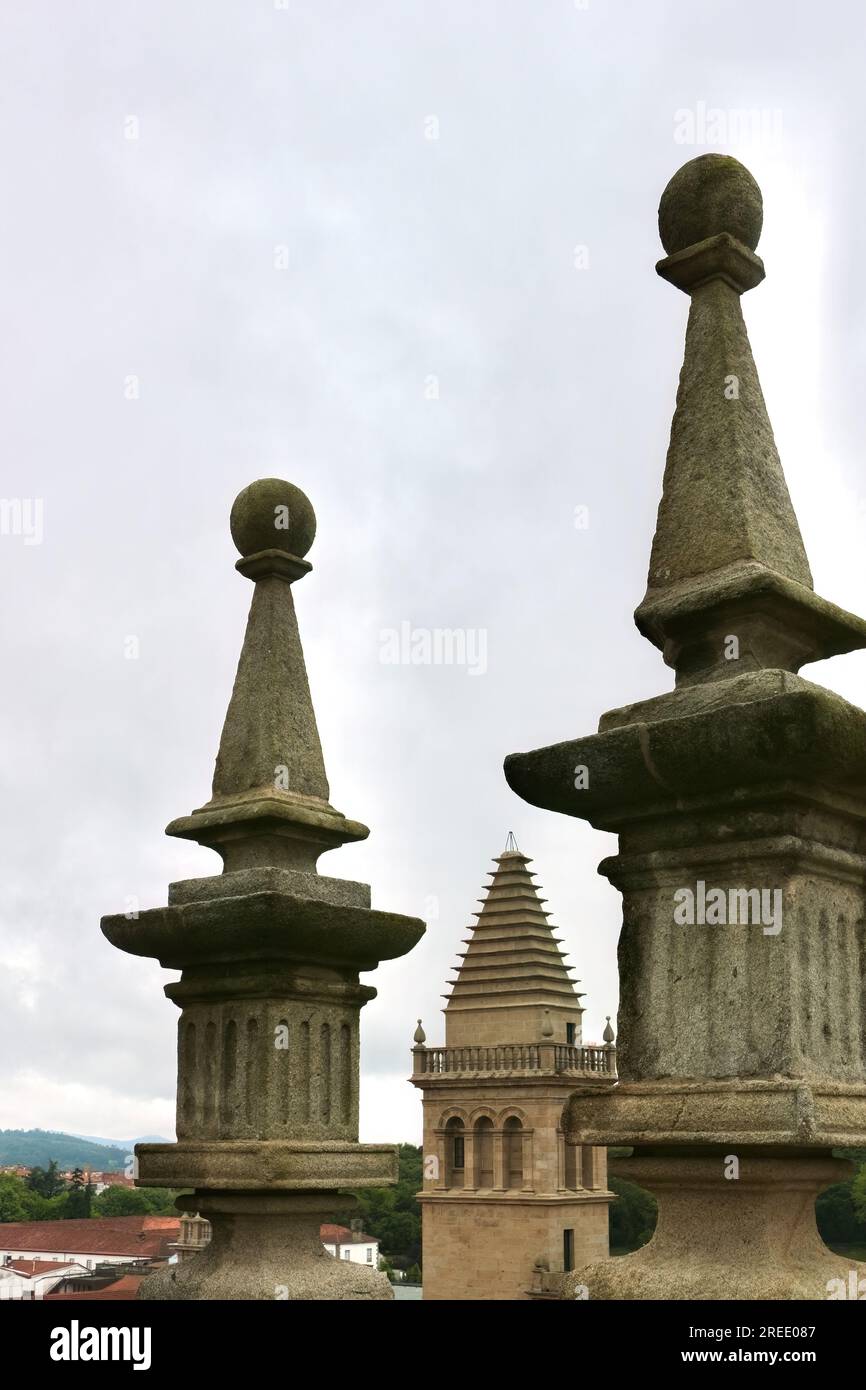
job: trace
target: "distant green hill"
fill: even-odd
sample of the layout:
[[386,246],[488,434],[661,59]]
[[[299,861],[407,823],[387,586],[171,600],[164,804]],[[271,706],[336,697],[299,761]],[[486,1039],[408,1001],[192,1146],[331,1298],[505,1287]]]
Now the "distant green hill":
[[15,1165],[47,1167],[53,1158],[62,1170],[78,1167],[104,1171],[123,1171],[128,1152],[118,1147],[101,1145],[65,1133],[35,1130],[0,1130],[0,1166]]
[[161,1143],[172,1143],[172,1140],[163,1135],[149,1134],[130,1139],[90,1135],[74,1135],[70,1137],[83,1139],[93,1144],[115,1148],[122,1148],[125,1153],[132,1153],[136,1144],[156,1142]]

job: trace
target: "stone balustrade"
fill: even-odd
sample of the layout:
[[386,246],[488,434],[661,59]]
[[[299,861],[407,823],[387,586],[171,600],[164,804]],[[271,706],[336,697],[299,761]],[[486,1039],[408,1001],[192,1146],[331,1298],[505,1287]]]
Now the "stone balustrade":
[[531,1072],[604,1075],[613,1079],[616,1075],[616,1049],[613,1045],[585,1046],[544,1043],[534,1044],[504,1044],[493,1046],[439,1048],[418,1046],[414,1050],[414,1075],[507,1074]]

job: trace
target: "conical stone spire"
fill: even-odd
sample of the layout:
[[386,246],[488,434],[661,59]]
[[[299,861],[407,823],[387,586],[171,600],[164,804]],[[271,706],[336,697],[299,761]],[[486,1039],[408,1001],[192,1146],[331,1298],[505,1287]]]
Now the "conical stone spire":
[[[650,564],[649,597],[692,580],[693,588],[717,571],[752,563],[812,589],[812,579],[800,532],[785,483],[741,311],[740,295],[764,279],[763,263],[753,253],[762,227],[761,193],[750,173],[735,161],[708,154],[685,166],[670,182],[661,200],[659,222],[668,258],[658,263],[657,272],[691,296],[684,361],[665,474],[664,490]],[[727,230],[706,236],[713,228],[737,226],[739,239]],[[706,222],[696,221],[696,214],[706,200]],[[722,198],[707,199],[717,189]]]
[[177,1205],[210,1220],[214,1237],[201,1255],[151,1276],[141,1290],[147,1298],[301,1299],[390,1298],[390,1284],[378,1272],[325,1257],[318,1224],[355,1205],[345,1190],[394,1183],[397,1152],[390,1146],[358,1144],[359,1013],[376,991],[359,983],[359,973],[408,952],[425,930],[417,919],[371,910],[368,886],[319,876],[315,861],[323,851],[368,833],[332,808],[290,586],[312,568],[304,558],[315,535],[315,516],[307,497],[289,483],[268,478],[242,491],[232,510],[231,529],[242,558],[236,567],[256,584],[246,634],[219,751],[210,802],[167,829],[217,850],[225,862],[222,874],[169,885],[169,907],[103,919],[102,930],[115,946],[183,973],[165,992],[179,1007],[177,1143],[137,1145],[140,1184],[193,1189]]
[[216,760],[211,799],[204,807],[171,823],[166,833],[195,840],[220,852],[227,870],[264,865],[313,870],[322,851],[368,835],[367,827],[345,818],[330,805],[329,790],[290,586],[312,568],[304,558],[313,541],[317,522],[311,505],[300,489],[280,480],[268,479],[252,484],[236,498],[230,517],[231,534],[242,557],[235,567],[255,583],[246,633]]
[[560,946],[528,866],[532,861],[516,848],[505,850],[498,858],[472,933],[468,938],[445,1009],[447,1046],[537,1041],[546,1010],[556,1015],[558,1041],[566,1041],[565,1023],[573,1025],[572,1042],[580,1043],[580,1017],[583,1011]]
[[866,622],[814,596],[811,572],[783,474],[742,315],[740,296],[764,280],[764,265],[754,251],[761,231],[763,211],[760,190],[749,172],[735,160],[711,153],[687,163],[670,181],[661,199],[658,224],[668,256],[655,267],[660,275],[691,296],[684,357],[645,596],[635,615],[640,630],[662,649],[680,684],[724,678],[732,673],[731,636],[737,639],[736,671],[780,669],[796,672],[802,664],[866,645]]
[[[761,225],[761,196],[751,175],[734,160],[713,154],[688,162],[670,182],[661,200],[662,276],[692,296],[686,350],[645,597],[635,619],[677,673],[676,690],[602,715],[598,734],[506,758],[506,780],[523,799],[619,834],[619,851],[599,868],[623,894],[617,1051],[620,1083],[604,1096],[573,1095],[566,1123],[570,1142],[634,1147],[618,1169],[659,1195],[658,1235],[637,1254],[577,1272],[593,1298],[825,1298],[828,1281],[851,1267],[824,1248],[815,1227],[814,1196],[847,1173],[831,1150],[866,1146],[866,1017],[856,983],[866,976],[863,894],[866,861],[866,713],[794,673],[802,663],[866,645],[866,623],[817,598],[777,455],[740,311],[739,296],[764,278],[755,250]],[[725,1181],[725,1154],[738,1155],[739,1181]]]

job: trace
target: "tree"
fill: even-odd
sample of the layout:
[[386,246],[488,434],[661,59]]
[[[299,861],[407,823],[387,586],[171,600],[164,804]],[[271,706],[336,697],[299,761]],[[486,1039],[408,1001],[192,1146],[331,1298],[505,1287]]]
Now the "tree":
[[0,1175],[0,1222],[55,1220],[62,1216],[66,1200],[66,1192],[62,1191],[50,1199],[42,1196],[31,1188],[26,1180],[11,1174]]
[[66,1196],[63,1212],[64,1219],[81,1219],[90,1217],[94,1190],[81,1168],[76,1168],[73,1172],[69,1191]]
[[0,1180],[0,1223],[27,1221],[28,1217],[24,1201],[25,1186],[21,1179],[11,1175],[1,1175]]
[[94,1199],[94,1214],[103,1217],[112,1217],[139,1214],[152,1214],[152,1208],[143,1191],[119,1186],[110,1186]]
[[358,1215],[363,1222],[365,1232],[378,1238],[382,1255],[399,1267],[421,1263],[421,1214],[416,1195],[422,1186],[422,1152],[419,1146],[400,1144],[398,1151],[398,1181],[395,1187],[366,1189],[357,1192]]
[[26,1220],[31,1221],[38,1221],[57,1220],[62,1218],[66,1200],[66,1191],[57,1194],[51,1198],[46,1198],[30,1190],[25,1187],[25,1199]]
[[93,1214],[102,1217],[131,1215],[135,1214],[176,1216],[175,1198],[180,1194],[170,1189],[154,1188],[131,1188],[118,1185],[110,1186],[93,1200]]
[[[833,1185],[818,1196],[815,1206],[816,1221],[821,1238],[829,1245],[856,1245],[866,1240],[866,1221],[859,1216],[855,1190],[855,1180]],[[859,1180],[863,1170],[856,1176]]]
[[49,1162],[48,1168],[34,1167],[30,1172],[26,1180],[27,1186],[39,1195],[48,1199],[52,1198],[65,1189],[65,1183],[58,1170],[58,1162],[52,1158]]
[[140,1188],[135,1189],[142,1194],[148,1203],[150,1214],[177,1217],[176,1198],[180,1195],[180,1191],[161,1188]]
[[609,1239],[611,1250],[632,1251],[647,1243],[654,1231],[657,1219],[657,1203],[651,1195],[634,1183],[621,1178],[609,1177],[609,1189],[617,1194],[617,1200],[611,1204],[609,1211]]

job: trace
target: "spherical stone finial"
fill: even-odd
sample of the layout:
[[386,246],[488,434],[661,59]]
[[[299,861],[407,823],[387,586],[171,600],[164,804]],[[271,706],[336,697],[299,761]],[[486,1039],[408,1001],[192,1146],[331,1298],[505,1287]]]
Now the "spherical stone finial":
[[301,560],[311,548],[316,532],[316,518],[311,502],[298,487],[284,480],[269,478],[255,481],[239,493],[232,507],[230,518],[230,527],[233,541],[243,557],[247,557],[263,551],[278,550]]
[[677,171],[666,186],[659,205],[659,234],[665,250],[669,256],[699,242],[726,232],[754,251],[760,238],[763,216],[762,194],[750,171],[733,157],[712,153],[691,159]]

